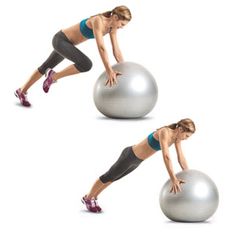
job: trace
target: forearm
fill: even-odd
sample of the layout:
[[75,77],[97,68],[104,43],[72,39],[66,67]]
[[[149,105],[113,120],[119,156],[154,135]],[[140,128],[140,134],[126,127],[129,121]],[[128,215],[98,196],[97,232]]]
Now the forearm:
[[184,155],[182,150],[181,145],[180,143],[176,143],[175,147],[176,145],[177,156],[180,167],[181,165],[182,170],[187,170],[188,168],[187,162]]
[[105,49],[106,48],[100,47],[98,49],[103,63],[106,70],[108,72],[112,70],[111,66],[109,62],[108,55]]
[[179,160],[180,167],[181,165],[182,170],[187,170],[188,168],[189,170],[188,165],[187,163],[185,159],[184,162],[182,159],[180,162]]
[[186,160],[184,156],[182,155],[180,156],[178,156],[178,160],[179,164],[182,169],[183,170],[187,170],[188,169],[188,165]]
[[116,35],[116,32],[112,32],[114,33],[111,33],[110,38],[111,36],[111,40],[112,46],[113,54],[115,58],[118,63],[123,62],[123,60],[124,60],[119,46]]
[[169,157],[165,156],[164,158],[164,162],[168,173],[170,178],[172,181],[176,179],[176,178],[173,168],[172,163]]
[[120,50],[118,51],[114,51],[113,49],[113,54],[115,58],[118,63],[125,61],[124,60],[123,56]]

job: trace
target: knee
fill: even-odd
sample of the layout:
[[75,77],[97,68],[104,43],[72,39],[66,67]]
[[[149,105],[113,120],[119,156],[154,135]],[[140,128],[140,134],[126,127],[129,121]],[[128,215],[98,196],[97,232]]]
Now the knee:
[[75,64],[75,67],[81,72],[89,72],[87,71],[91,70],[93,64],[91,60],[88,58],[86,59],[85,59],[81,62],[77,64]]
[[87,72],[91,70],[92,66],[93,65],[91,60],[88,60],[85,66],[84,67],[84,72]]
[[43,64],[44,65],[41,65],[38,69],[39,72],[43,75],[44,75],[48,67],[47,66]]
[[99,179],[103,184],[107,184],[109,182],[113,182],[114,181],[114,177],[113,179],[110,175],[107,175],[107,173],[99,177]]

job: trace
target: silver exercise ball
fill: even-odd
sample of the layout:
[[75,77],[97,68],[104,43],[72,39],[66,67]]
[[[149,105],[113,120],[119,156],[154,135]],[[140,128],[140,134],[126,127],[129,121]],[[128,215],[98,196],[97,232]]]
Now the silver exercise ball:
[[139,118],[144,116],[152,110],[156,103],[158,90],[156,82],[154,78],[150,72],[142,66],[138,64],[131,62],[122,62],[111,67],[115,70],[118,71],[122,74],[117,77],[118,83],[111,87],[105,85],[107,78],[106,72],[103,72],[98,79],[95,85],[94,90],[94,101],[97,108],[101,113],[108,117],[115,118]]
[[188,170],[177,173],[177,178],[185,180],[185,184],[181,184],[182,191],[176,194],[170,192],[171,185],[171,181],[169,180],[165,183],[160,193],[160,206],[164,214],[170,219],[174,221],[181,222],[200,222],[206,220],[213,215],[216,210],[218,206],[219,200],[219,196],[217,188],[213,181],[205,174],[199,171],[195,170]]

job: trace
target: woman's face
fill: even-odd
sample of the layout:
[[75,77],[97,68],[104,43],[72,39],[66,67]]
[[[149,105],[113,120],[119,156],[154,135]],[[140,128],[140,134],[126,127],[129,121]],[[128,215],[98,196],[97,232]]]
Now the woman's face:
[[185,140],[189,138],[193,133],[191,132],[186,132],[181,129],[178,134],[177,139],[181,140]]
[[114,28],[118,29],[122,28],[126,25],[127,25],[129,21],[127,20],[120,20],[117,15],[114,15],[113,18],[112,24],[112,28]]

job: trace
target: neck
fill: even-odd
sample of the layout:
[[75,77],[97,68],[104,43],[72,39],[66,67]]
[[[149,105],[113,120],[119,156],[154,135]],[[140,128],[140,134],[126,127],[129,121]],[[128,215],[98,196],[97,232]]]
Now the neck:
[[111,18],[107,18],[103,17],[103,22],[106,30],[107,30],[111,29],[112,25],[112,19]]
[[175,143],[177,140],[177,138],[179,131],[178,129],[174,129],[176,130],[172,130],[171,142]]

